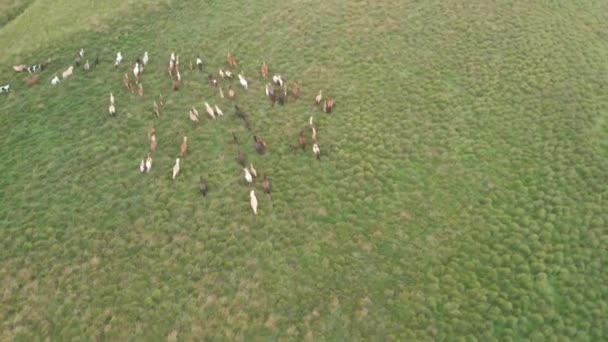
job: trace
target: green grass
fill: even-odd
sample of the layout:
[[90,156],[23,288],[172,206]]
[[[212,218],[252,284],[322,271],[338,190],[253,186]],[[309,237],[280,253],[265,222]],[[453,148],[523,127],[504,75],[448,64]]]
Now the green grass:
[[5,25],[14,19],[26,9],[31,2],[32,1],[16,0],[7,0],[0,3],[0,27]]
[[[606,340],[608,333],[607,245],[608,145],[608,3],[597,1],[454,1],[258,1],[255,5],[232,1],[157,1],[152,5],[124,2],[0,1],[0,8],[27,8],[0,29],[0,84],[13,83],[13,91],[0,97],[0,340],[147,340],[151,339],[288,340]],[[231,99],[221,100],[202,75],[185,69],[182,90],[173,92],[165,69],[171,50],[181,55],[184,67],[198,53],[212,72],[225,65],[226,52],[233,52],[251,83],[247,93],[237,86],[237,103],[248,111],[255,131],[265,137],[270,146],[267,155],[255,154],[250,135],[234,116]],[[252,215],[230,131],[236,131],[251,162],[274,183],[272,202],[257,187],[261,215]],[[271,108],[264,98],[259,68],[263,60],[288,80],[302,84],[302,100]],[[121,71],[114,71],[110,64],[119,49],[129,62],[148,49],[152,62],[141,78],[147,95],[143,99],[124,92]],[[297,154],[290,150],[301,130],[307,131],[308,116],[315,115],[322,152],[332,151],[318,163],[310,150]],[[74,77],[52,88],[50,78],[65,69],[82,46],[91,60],[99,53],[103,64],[88,74],[76,69]],[[186,114],[192,104],[204,113],[203,101],[220,104],[227,116],[193,128]],[[34,63],[53,57],[37,88],[26,88],[27,75],[12,73],[11,64]],[[153,123],[160,143],[150,175],[140,175],[136,169],[148,150],[145,128]],[[335,113],[327,116],[311,106],[318,89],[338,100]],[[169,175],[183,135],[189,136],[189,151],[176,182]],[[159,120],[151,114],[152,100],[161,91],[168,101]],[[109,91],[115,94],[119,116],[111,119],[106,113]],[[207,176],[211,190],[207,199],[198,194],[198,176]]]

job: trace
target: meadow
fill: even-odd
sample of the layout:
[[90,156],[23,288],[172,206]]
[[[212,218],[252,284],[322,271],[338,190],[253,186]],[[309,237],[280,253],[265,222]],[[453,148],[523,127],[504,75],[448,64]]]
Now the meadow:
[[[565,1],[474,0],[292,1],[136,1],[0,0],[0,86],[11,82],[11,92],[0,95],[0,341],[67,340],[200,340],[599,341],[608,339],[608,209],[608,2],[591,0]],[[200,54],[209,72],[224,68],[230,51],[251,83],[245,92],[235,80],[236,100],[220,99],[203,74],[189,71],[186,64]],[[273,181],[272,199],[265,197],[257,180],[260,215],[253,216],[231,132],[236,132],[250,161]],[[265,98],[259,68],[263,61],[287,80],[302,86],[302,98],[273,108]],[[151,61],[141,78],[146,96],[131,95],[121,85],[125,66],[116,71],[111,65],[118,50],[129,63],[148,50]],[[307,132],[309,116],[315,116],[323,158],[318,162],[310,151],[292,151],[300,131]],[[77,68],[71,78],[54,87],[49,81],[68,67],[81,47],[91,62],[99,54],[102,63],[88,73]],[[204,116],[203,101],[219,104],[227,116],[193,127],[186,112],[194,104]],[[256,155],[250,134],[234,114],[234,103],[246,109],[254,129],[270,144],[266,155]],[[154,125],[159,143],[151,173],[140,175],[137,166],[148,150],[146,128]],[[25,86],[30,75],[14,73],[12,65],[37,63],[52,58],[37,87]],[[182,88],[173,92],[166,68],[172,50],[182,57]],[[312,105],[318,90],[337,99],[336,110],[328,116]],[[182,172],[174,182],[170,173],[183,136],[188,135],[189,152],[182,162]],[[152,102],[161,92],[167,101],[159,119],[152,114]],[[206,198],[198,193],[199,175],[206,176],[211,190]],[[109,92],[116,96],[117,117],[107,116]]]

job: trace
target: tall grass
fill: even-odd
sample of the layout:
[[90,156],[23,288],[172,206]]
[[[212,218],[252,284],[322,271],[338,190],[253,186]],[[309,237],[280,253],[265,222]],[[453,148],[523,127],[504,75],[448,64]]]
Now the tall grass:
[[[604,339],[606,302],[606,212],[602,201],[607,192],[606,106],[606,4],[582,0],[575,4],[473,1],[293,2],[166,2],[144,7],[127,2],[90,5],[56,2],[52,13],[80,12],[79,18],[99,18],[88,23],[49,15],[49,2],[34,1],[23,14],[0,30],[0,43],[9,47],[0,58],[0,80],[13,82],[13,92],[0,95],[0,191],[0,339],[70,339],[200,339],[441,340]],[[225,66],[226,52],[233,52],[251,85],[246,92],[234,81],[221,81],[238,89],[236,100],[221,99],[202,73],[188,71],[187,63],[197,55],[204,57],[206,73]],[[252,215],[232,133],[237,134],[250,161],[273,181],[272,201],[256,183],[261,215]],[[272,108],[265,98],[259,68],[262,62],[303,88],[302,99]],[[115,71],[110,64],[119,50],[128,64],[148,50],[152,61],[142,77],[144,99],[125,92],[121,82],[125,66]],[[87,74],[81,70],[55,88],[49,84],[53,75],[65,69],[82,46],[90,60],[99,55],[103,63]],[[306,132],[311,114],[317,123],[323,159],[316,162],[311,150],[292,152],[300,131]],[[53,57],[37,88],[26,88],[27,75],[13,74],[9,63],[31,63]],[[193,104],[203,113],[203,101],[220,104],[227,117],[193,126],[186,113]],[[256,155],[251,135],[232,112],[235,103],[247,110],[255,131],[270,143],[266,155]],[[141,175],[136,168],[149,149],[145,129],[155,126],[159,142],[151,174]],[[171,50],[182,56],[183,88],[173,93],[165,68]],[[338,100],[335,114],[322,114],[311,102],[319,89]],[[182,172],[174,182],[169,174],[184,134],[189,138],[189,153],[182,162]],[[28,44],[17,39],[45,17],[47,35]],[[162,91],[167,101],[160,119],[152,115],[152,100]],[[118,115],[112,119],[106,112],[110,91],[116,96]],[[210,193],[206,199],[197,192],[199,175],[208,178]]]

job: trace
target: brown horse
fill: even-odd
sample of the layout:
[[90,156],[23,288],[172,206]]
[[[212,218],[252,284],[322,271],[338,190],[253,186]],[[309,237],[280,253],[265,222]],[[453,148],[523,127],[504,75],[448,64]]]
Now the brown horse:
[[208,186],[206,181],[204,177],[202,176],[200,176],[199,186],[199,190],[202,195],[205,197],[208,191]]
[[217,87],[218,83],[218,81],[216,77],[211,73],[208,74],[208,79],[211,85],[214,85],[212,86]]
[[333,98],[330,99],[325,101],[323,107],[323,111],[326,113],[331,113],[334,107],[335,103],[335,99]]
[[266,175],[264,175],[263,180],[262,187],[263,185],[264,192],[270,196],[272,190],[270,181]]
[[35,74],[34,76],[30,78],[27,82],[27,86],[31,88],[32,87],[38,84],[40,76],[40,74]]
[[253,138],[254,138],[255,148],[258,153],[263,154],[265,151],[267,147],[267,145],[265,141],[264,141],[262,137],[254,135]]
[[188,147],[187,138],[187,136],[185,136],[184,135],[183,140],[180,146],[180,154],[183,159],[186,155]]
[[266,61],[264,61],[261,67],[261,69],[260,71],[263,78],[266,78],[268,75],[268,67],[265,62]]
[[293,99],[298,99],[300,94],[300,89],[296,82],[294,85],[292,89],[292,96],[295,98]]
[[303,151],[305,149],[307,142],[306,138],[305,137],[303,132],[300,132],[300,134],[298,140],[299,145]]
[[234,57],[229,53],[227,55],[227,63],[230,67],[235,68],[237,65],[237,63]]

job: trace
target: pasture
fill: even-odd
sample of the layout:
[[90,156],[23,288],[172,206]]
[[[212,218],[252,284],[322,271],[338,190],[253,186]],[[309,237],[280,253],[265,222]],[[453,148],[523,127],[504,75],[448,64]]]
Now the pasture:
[[[608,207],[608,1],[459,1],[455,0],[313,1],[137,1],[0,0],[0,86],[11,82],[11,91],[0,96],[0,341],[62,340],[329,340],[598,341],[608,339]],[[253,215],[231,132],[235,132],[249,161],[272,180],[272,200],[263,193],[261,177],[255,180],[260,213]],[[259,70],[265,60],[271,71],[302,87],[300,100],[270,107]],[[230,51],[250,83],[246,91],[235,81],[219,81],[236,89],[236,99],[221,99],[205,75],[224,67]],[[141,78],[146,95],[129,94],[122,84],[123,73],[147,50],[151,60]],[[314,116],[323,158],[318,162],[310,149],[293,151],[301,131],[308,135],[308,117]],[[49,81],[71,65],[81,47],[90,63],[98,55],[101,63],[87,73],[77,67],[70,78],[53,87]],[[256,133],[269,143],[265,155],[255,153],[252,136],[234,113],[234,103],[246,110]],[[145,131],[153,125],[159,142],[150,174],[141,174],[137,167],[150,148]],[[25,85],[31,74],[13,72],[12,65],[38,63],[52,58],[35,87]],[[173,92],[166,67],[172,50],[182,57],[181,90]],[[319,89],[338,103],[332,115],[323,113],[312,102]],[[188,137],[188,152],[174,181],[170,174],[184,135]],[[221,106],[226,116],[211,122],[204,114],[204,101]],[[152,112],[152,103],[162,93],[166,101],[159,119]],[[194,104],[203,117],[198,127],[190,122],[187,112]],[[189,71],[188,62],[201,55],[205,72]],[[116,97],[117,117],[107,113],[110,91]],[[197,184],[202,174],[208,181],[209,193],[203,198]],[[118,71],[111,65],[118,50],[126,59]]]

